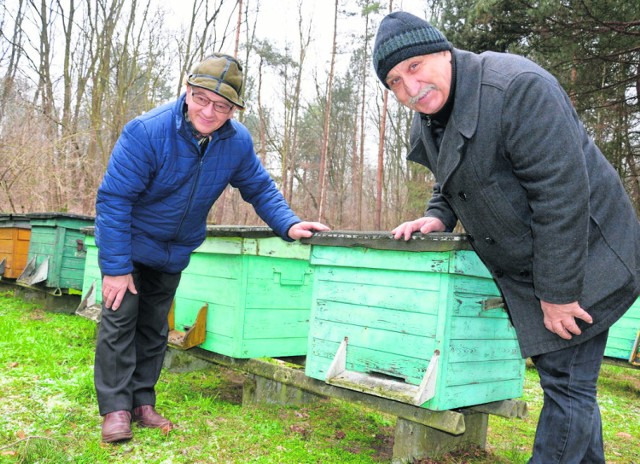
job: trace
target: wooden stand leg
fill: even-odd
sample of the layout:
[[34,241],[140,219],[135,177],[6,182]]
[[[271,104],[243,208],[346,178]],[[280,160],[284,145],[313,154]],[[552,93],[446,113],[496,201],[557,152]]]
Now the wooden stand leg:
[[168,346],[163,363],[163,368],[175,373],[182,373],[211,369],[211,363],[193,356],[184,351],[169,347]]
[[431,458],[437,458],[447,453],[472,445],[485,449],[486,444],[488,421],[488,415],[483,413],[465,415],[465,433],[458,435],[454,435],[434,429],[430,427],[401,418],[397,418],[392,462],[396,464],[413,462],[418,459]]
[[243,405],[261,403],[284,405],[301,405],[313,403],[322,397],[291,385],[286,384],[270,379],[256,375],[249,375],[244,384],[243,391]]

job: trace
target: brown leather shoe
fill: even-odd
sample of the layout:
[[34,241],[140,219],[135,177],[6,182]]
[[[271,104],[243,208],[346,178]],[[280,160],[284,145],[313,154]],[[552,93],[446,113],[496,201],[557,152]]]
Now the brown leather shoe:
[[173,423],[156,412],[154,406],[150,405],[143,405],[133,409],[133,419],[139,426],[153,428],[160,428],[166,431],[170,430],[174,427]]
[[102,426],[102,441],[106,443],[110,443],[130,440],[133,436],[131,428],[131,415],[129,411],[123,410],[108,413],[104,416],[104,420]]

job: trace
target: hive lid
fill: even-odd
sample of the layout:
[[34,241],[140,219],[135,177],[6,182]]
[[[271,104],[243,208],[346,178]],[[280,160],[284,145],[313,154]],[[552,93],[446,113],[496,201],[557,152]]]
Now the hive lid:
[[38,212],[34,213],[27,213],[26,216],[30,219],[76,219],[90,221],[94,221],[95,217],[72,213],[60,212]]
[[30,224],[29,220],[25,214],[0,213],[0,227],[6,228],[9,227],[21,228],[26,229],[30,229]]
[[207,225],[206,233],[207,237],[230,237],[253,238],[268,238],[277,236],[270,227],[262,226],[247,226],[225,225]]
[[391,233],[383,231],[337,231],[317,232],[311,237],[300,241],[304,243],[320,246],[351,247],[358,247],[387,250],[402,251],[437,251],[472,250],[467,234],[451,233],[432,233],[426,234],[414,233],[409,241],[394,239]]

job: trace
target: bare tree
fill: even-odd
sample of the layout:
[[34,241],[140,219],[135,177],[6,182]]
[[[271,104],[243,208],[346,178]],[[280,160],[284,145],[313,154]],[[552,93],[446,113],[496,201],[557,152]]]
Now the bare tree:
[[296,156],[298,147],[299,114],[301,106],[301,96],[304,67],[308,47],[311,41],[311,32],[312,22],[310,21],[305,33],[303,22],[302,7],[302,1],[300,0],[298,4],[298,27],[299,49],[298,63],[295,75],[295,86],[291,106],[290,116],[286,121],[285,134],[286,140],[284,153],[289,155],[282,158],[282,187],[285,197],[290,203],[293,201],[294,173],[296,169]]
[[323,137],[320,164],[319,180],[320,192],[319,196],[320,200],[318,211],[318,220],[322,222],[323,218],[326,198],[326,181],[327,177],[326,170],[329,163],[328,156],[329,136],[331,109],[332,91],[337,43],[337,27],[338,5],[338,0],[335,0],[334,13],[334,22],[331,61],[327,85],[323,133]]
[[[7,49],[3,45],[2,52],[2,62],[7,68],[2,81],[2,93],[0,99],[0,123],[5,115],[5,109],[7,105],[7,101],[14,90],[14,85],[23,53],[23,31],[22,24],[24,17],[24,0],[19,0],[17,10],[15,13],[14,25],[11,37],[5,35],[6,28],[3,23],[0,29],[0,36],[3,40],[2,43],[6,43]],[[4,24],[6,10],[6,6],[3,6],[3,13],[2,18]]]

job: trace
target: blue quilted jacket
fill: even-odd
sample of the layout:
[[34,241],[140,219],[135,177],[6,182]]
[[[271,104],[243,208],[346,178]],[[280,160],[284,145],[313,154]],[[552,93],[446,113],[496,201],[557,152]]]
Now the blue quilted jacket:
[[291,210],[255,154],[251,136],[243,125],[232,119],[215,132],[205,152],[201,154],[197,142],[184,118],[183,109],[185,94],[176,101],[159,107],[131,121],[126,125],[113,150],[105,175],[97,193],[95,238],[99,249],[99,265],[105,275],[122,275],[132,272],[134,261],[167,273],[180,273],[188,264],[191,252],[204,241],[206,230],[206,217],[213,204],[228,184],[238,188],[244,200],[252,204],[259,216],[283,239],[290,241],[287,233],[290,227],[301,221]]

